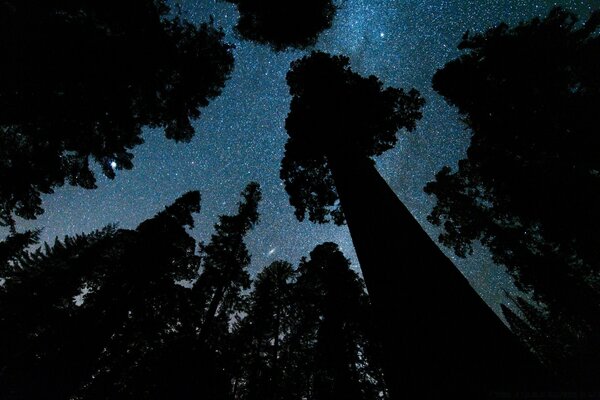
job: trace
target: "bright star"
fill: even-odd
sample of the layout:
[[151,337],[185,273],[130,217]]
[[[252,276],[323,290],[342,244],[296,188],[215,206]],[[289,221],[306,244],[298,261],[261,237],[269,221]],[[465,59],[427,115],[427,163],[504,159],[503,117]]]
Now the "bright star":
[[379,38],[384,38],[385,37],[385,33],[381,32],[379,36],[381,37]]
[[110,164],[111,168],[114,169],[117,167],[117,163],[114,161],[113,160]]

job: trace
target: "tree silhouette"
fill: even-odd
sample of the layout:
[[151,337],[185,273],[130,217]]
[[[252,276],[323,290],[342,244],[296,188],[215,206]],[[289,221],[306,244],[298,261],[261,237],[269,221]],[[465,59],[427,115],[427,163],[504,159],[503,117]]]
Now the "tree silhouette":
[[289,48],[303,49],[315,44],[320,33],[324,30],[330,28],[337,9],[332,0],[326,0],[292,1],[284,2],[273,0],[256,1],[252,0],[224,0],[236,5],[240,14],[235,30],[243,38],[271,46],[276,51],[282,51]]
[[[83,391],[87,397],[137,398],[152,392],[155,398],[160,398],[161,382],[148,379],[152,371],[147,364],[150,357],[175,337],[188,333],[196,324],[191,290],[176,283],[176,281],[194,279],[197,275],[200,259],[195,253],[196,242],[185,229],[194,227],[193,213],[200,212],[200,194],[196,191],[186,193],[151,219],[143,222],[132,232],[125,232],[120,241],[126,243],[121,260],[123,267],[105,279],[101,287],[87,295],[85,305],[93,315],[106,315],[112,321],[108,326],[119,321],[110,333],[110,340],[106,341],[102,353],[98,358],[99,366]],[[170,368],[178,368],[171,363]]]
[[294,271],[288,262],[277,261],[265,268],[257,277],[253,291],[250,295],[247,316],[240,322],[236,331],[243,361],[242,373],[237,382],[238,387],[236,393],[240,399],[329,399],[333,398],[350,399],[365,399],[385,398],[386,390],[380,372],[378,347],[367,339],[370,320],[370,309],[362,280],[349,267],[349,262],[334,243],[324,243],[313,250],[308,260],[303,258],[298,269]]
[[285,342],[293,324],[293,286],[292,281],[294,274],[291,264],[281,261],[276,261],[263,269],[258,275],[254,283],[254,289],[249,298],[247,313],[235,331],[243,360],[242,372],[236,383],[235,393],[237,397],[248,400],[269,399],[291,399],[300,397],[293,392],[289,381],[294,381],[296,377],[292,374],[285,362],[289,362],[289,357]]
[[[596,231],[600,216],[597,204],[600,199],[599,162],[596,149],[600,143],[596,130],[595,110],[600,106],[600,12],[594,12],[585,24],[579,24],[576,15],[556,7],[544,19],[536,18],[512,28],[503,23],[477,36],[466,34],[459,46],[463,54],[443,67],[434,76],[433,87],[452,105],[457,107],[472,135],[466,159],[460,161],[456,172],[445,166],[425,188],[426,192],[436,196],[437,203],[428,220],[445,228],[439,239],[462,257],[471,253],[473,241],[480,241],[490,250],[496,262],[505,265],[519,288],[547,307],[546,317],[580,328],[568,334],[563,329],[555,330],[555,340],[569,340],[573,358],[570,363],[581,364],[577,369],[563,368],[561,374],[588,375],[593,383],[600,372],[600,242]],[[565,346],[552,350],[548,343],[538,343],[537,351],[545,358],[559,357]],[[532,318],[528,320],[546,337],[553,336],[547,329],[553,322]]]
[[195,242],[185,230],[185,226],[194,226],[191,213],[199,211],[199,192],[190,192],[135,230],[120,230],[110,227],[91,234],[78,236],[23,256],[4,271],[5,282],[0,291],[0,313],[2,365],[0,369],[0,392],[5,399],[64,399],[80,396],[84,398],[126,398],[153,391],[160,381],[150,381],[144,368],[146,358],[183,328],[192,325],[191,290],[175,283],[177,279],[190,279],[199,268],[199,257],[194,254]]
[[281,175],[298,219],[303,220],[307,213],[310,221],[322,223],[332,220],[338,224],[342,224],[344,217],[335,188],[333,171],[342,170],[345,163],[356,159],[367,160],[372,164],[370,157],[380,155],[394,146],[397,140],[396,134],[399,129],[413,130],[421,116],[420,109],[425,102],[414,88],[406,94],[403,89],[389,88],[383,89],[382,83],[374,76],[364,78],[348,69],[349,59],[341,56],[333,56],[320,52],[314,52],[309,56],[293,62],[287,79],[292,97],[291,109],[286,120],[286,127],[289,136],[281,169]]
[[203,305],[201,336],[205,341],[211,335],[216,339],[228,331],[229,322],[242,302],[242,291],[250,288],[250,278],[247,269],[250,264],[250,256],[243,238],[254,226],[258,221],[259,216],[257,208],[262,196],[259,185],[252,181],[242,193],[243,200],[238,204],[238,213],[232,216],[226,215],[220,216],[209,244],[201,247],[203,272],[194,287],[199,303]]
[[6,0],[0,6],[0,53],[4,56],[0,68],[0,224],[12,226],[15,215],[31,219],[42,213],[40,193],[52,193],[54,188],[65,183],[86,188],[95,188],[95,177],[90,167],[91,160],[97,162],[106,176],[113,179],[116,169],[129,169],[133,167],[131,149],[142,142],[141,129],[146,126],[164,128],[166,136],[177,141],[189,141],[194,133],[191,121],[200,117],[199,107],[206,107],[210,100],[219,95],[232,70],[233,60],[230,46],[222,42],[224,34],[210,23],[194,26],[171,12],[164,0],[149,0],[86,2],[68,2],[32,0]]
[[[101,335],[97,330],[90,338],[90,332],[83,327],[83,316],[77,315],[78,309],[73,298],[80,293],[87,279],[91,279],[92,271],[105,269],[118,259],[115,253],[102,250],[112,246],[116,232],[112,227],[101,231],[88,235],[65,239],[64,243],[57,241],[53,247],[46,246],[45,251],[40,250],[30,255],[24,255],[18,262],[3,269],[4,284],[1,289],[0,318],[1,345],[0,392],[3,398],[14,399],[68,398],[93,369],[91,358],[100,350],[95,339]],[[98,253],[105,253],[99,258]]]
[[246,270],[251,259],[242,239],[258,220],[257,206],[261,196],[258,183],[250,183],[243,192],[236,216],[221,216],[209,244],[202,247],[201,256],[196,253],[196,243],[186,230],[194,226],[193,213],[200,212],[200,193],[189,191],[151,219],[144,221],[134,230],[117,229],[111,226],[90,234],[69,238],[31,253],[22,249],[35,238],[33,234],[17,234],[5,241],[8,249],[15,249],[1,269],[4,282],[0,287],[0,397],[10,399],[49,399],[145,398],[150,399],[183,398],[195,395],[216,399],[231,399],[231,379],[238,365],[236,343],[232,340],[229,324],[235,315],[243,311],[243,290],[249,287],[250,279]]
[[21,233],[13,232],[2,241],[0,243],[0,276],[2,276],[6,273],[8,273],[7,269],[11,269],[12,263],[17,262],[20,257],[24,256],[29,246],[35,245],[39,239],[39,231],[26,231]]
[[[282,162],[281,175],[299,220],[307,215],[314,222],[347,221],[371,299],[386,357],[384,366],[391,394],[398,397],[404,392],[422,398],[435,398],[452,393],[478,397],[495,390],[521,390],[536,383],[533,374],[539,372],[537,364],[469,285],[467,281],[427,235],[376,170],[372,157],[393,147],[398,129],[414,130],[424,100],[414,88],[407,93],[401,89],[387,88],[374,76],[365,78],[349,70],[347,58],[315,52],[293,63],[287,78],[292,99],[286,126],[289,137]],[[485,340],[494,343],[494,347],[482,347]],[[397,326],[397,319],[404,321],[402,327]]]
[[372,353],[366,337],[370,320],[370,309],[362,281],[355,272],[350,269],[350,263],[334,243],[324,243],[317,246],[310,254],[310,259],[303,259],[298,268],[298,276],[296,284],[297,308],[297,324],[296,333],[304,331],[305,342],[308,338],[308,347],[312,354],[308,368],[312,384],[309,389],[313,399],[341,398],[346,399],[376,399],[385,388],[383,382],[374,380],[378,377],[376,353]]

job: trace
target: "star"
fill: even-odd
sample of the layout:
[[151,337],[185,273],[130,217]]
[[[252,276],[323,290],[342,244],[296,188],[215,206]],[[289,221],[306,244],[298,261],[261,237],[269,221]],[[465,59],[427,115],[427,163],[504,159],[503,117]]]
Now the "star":
[[[161,210],[186,191],[199,189],[202,194],[202,212],[192,233],[197,240],[208,240],[219,215],[230,214],[238,201],[240,192],[250,180],[259,181],[264,194],[260,207],[261,219],[252,233],[246,238],[255,271],[260,271],[273,256],[296,264],[318,244],[327,241],[337,242],[354,265],[358,265],[347,226],[319,225],[297,221],[278,172],[288,136],[284,126],[290,103],[289,89],[285,77],[291,62],[308,53],[300,51],[276,53],[265,47],[241,40],[232,29],[237,17],[227,2],[180,0],[183,14],[195,24],[215,18],[215,24],[224,28],[226,41],[235,45],[236,67],[222,94],[202,110],[202,115],[194,124],[196,134],[190,143],[178,144],[165,139],[161,129],[148,128],[144,130],[145,144],[135,148],[134,168],[130,171],[123,170],[115,181],[99,180],[97,190],[63,187],[44,198],[45,214],[22,229],[42,228],[42,240],[53,243],[55,237],[92,231],[107,224],[118,223],[120,227],[133,228],[145,219]],[[444,165],[454,165],[463,156],[471,137],[456,116],[456,111],[431,89],[431,79],[436,70],[460,54],[456,47],[466,29],[481,32],[503,21],[513,25],[522,20],[546,14],[555,3],[572,9],[586,18],[591,0],[524,1],[463,0],[428,2],[399,2],[379,0],[349,0],[338,12],[333,27],[324,32],[316,47],[320,50],[350,56],[353,69],[365,76],[373,74],[381,78],[388,86],[419,89],[428,102],[416,131],[401,136],[397,146],[377,159],[377,168],[430,235],[436,239],[440,233],[426,220],[434,201],[421,190]],[[503,287],[513,291],[510,279],[501,267],[482,269],[481,265],[494,265],[484,253],[479,258],[455,259],[455,263],[475,282],[490,305],[504,300]],[[124,166],[114,160],[108,163],[113,170]]]

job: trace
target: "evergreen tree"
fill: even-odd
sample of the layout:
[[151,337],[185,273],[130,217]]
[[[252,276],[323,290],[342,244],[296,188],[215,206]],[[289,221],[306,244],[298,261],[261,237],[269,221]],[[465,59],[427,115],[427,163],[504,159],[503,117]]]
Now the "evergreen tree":
[[257,208],[261,198],[260,186],[252,181],[242,193],[242,200],[238,206],[238,213],[234,215],[224,215],[219,217],[219,221],[215,226],[215,231],[208,245],[201,245],[202,267],[202,273],[194,286],[194,290],[202,308],[202,316],[201,337],[206,338],[215,335],[215,339],[222,333],[228,331],[229,323],[241,305],[243,300],[242,292],[250,287],[250,277],[247,270],[250,263],[250,256],[243,238],[254,226],[258,221],[259,216]]
[[349,262],[334,243],[325,243],[314,248],[309,260],[303,258],[296,272],[288,262],[276,261],[259,273],[250,296],[246,315],[239,323],[235,333],[243,362],[240,376],[234,381],[236,386],[235,397],[246,400],[255,399],[365,399],[385,398],[386,391],[381,372],[379,348],[376,343],[371,343],[367,335],[371,321],[370,309],[362,280],[349,267]]
[[275,261],[260,272],[254,282],[254,288],[249,298],[246,315],[240,323],[235,332],[243,361],[241,376],[236,380],[235,397],[247,400],[290,399],[301,398],[291,392],[288,381],[296,379],[287,364],[289,360],[286,342],[292,326],[295,322],[293,318],[294,314],[293,284],[294,272],[290,263],[279,261]]
[[[536,350],[546,361],[564,359],[563,350],[569,348],[573,358],[561,367],[554,363],[561,375],[571,374],[576,380],[585,374],[591,383],[596,382],[600,369],[600,243],[596,230],[600,217],[597,204],[600,199],[599,163],[595,111],[600,105],[600,11],[593,12],[585,24],[579,24],[576,15],[556,7],[544,19],[536,18],[513,27],[503,24],[476,35],[465,34],[459,46],[463,54],[440,69],[433,78],[433,88],[459,111],[472,134],[466,159],[460,160],[457,171],[444,167],[424,189],[428,193],[436,196],[437,203],[428,220],[444,229],[439,239],[461,256],[471,254],[473,241],[481,241],[491,252],[495,261],[507,267],[517,286],[536,302],[544,305],[546,318],[533,317],[532,312],[523,312],[527,323],[537,330],[540,338],[546,337],[546,343],[536,342]],[[554,329],[554,338],[547,329],[565,324],[579,328],[572,330]],[[570,343],[554,348],[557,342]],[[509,320],[516,321],[514,312]]]
[[27,231],[20,233],[14,231],[1,242],[0,243],[0,276],[6,273],[10,273],[11,264],[23,256],[24,256],[29,246],[32,246],[38,243],[39,237],[39,231]]
[[141,130],[145,126],[164,128],[166,136],[177,141],[189,141],[194,133],[192,121],[200,116],[199,107],[204,107],[220,93],[232,70],[233,62],[231,47],[223,42],[224,34],[210,23],[194,26],[171,11],[164,0],[97,1],[7,0],[0,4],[0,53],[4,57],[0,66],[0,226],[14,225],[14,216],[32,219],[43,212],[40,195],[66,183],[85,188],[95,188],[95,177],[89,162],[97,162],[107,177],[114,178],[116,169],[129,169],[133,167],[131,149],[142,143]]
[[3,398],[24,399],[111,398],[152,397],[162,382],[149,379],[153,371],[147,369],[146,359],[173,336],[182,333],[194,323],[190,319],[193,314],[191,290],[176,284],[176,280],[193,278],[199,267],[199,257],[194,254],[195,242],[184,228],[193,226],[192,213],[199,211],[199,192],[190,192],[135,230],[118,230],[112,227],[90,234],[66,239],[22,257],[8,269],[0,295],[0,331],[2,335],[2,366],[0,370],[0,392]]
[[[348,58],[315,52],[293,63],[287,77],[292,99],[286,125],[289,137],[282,162],[281,175],[297,216],[301,221],[307,213],[311,221],[322,223],[331,220],[337,223],[347,221],[375,313],[378,331],[384,347],[386,377],[392,395],[398,397],[405,393],[423,398],[438,398],[452,393],[476,397],[485,396],[494,390],[529,390],[537,384],[534,375],[543,374],[535,361],[482,300],[452,263],[429,237],[375,169],[373,158],[392,148],[396,142],[398,129],[413,130],[421,116],[420,110],[424,102],[417,91],[387,88],[374,76],[365,78],[350,70]],[[482,348],[475,344],[491,341],[495,346]],[[395,321],[399,319],[404,322],[400,328]]]
[[317,246],[310,254],[310,258],[301,260],[298,270],[298,276],[295,288],[297,300],[296,334],[301,333],[305,336],[302,342],[292,341],[291,346],[298,345],[307,346],[310,353],[309,364],[305,366],[308,372],[310,385],[307,394],[314,399],[374,399],[380,397],[379,393],[384,390],[383,382],[374,379],[378,375],[375,360],[376,353],[367,354],[369,349],[367,336],[369,319],[369,305],[362,281],[355,272],[350,269],[350,263],[334,243],[324,243]]
[[77,296],[93,287],[92,283],[119,264],[120,248],[116,246],[118,234],[112,226],[91,234],[65,238],[64,243],[57,240],[53,247],[47,245],[30,254],[24,253],[15,264],[7,265],[3,272],[4,283],[0,288],[0,397],[7,399],[67,399],[89,378],[95,368],[95,359],[102,349],[106,324],[111,322],[99,316],[94,320],[81,311],[75,300]]
[[[186,230],[194,225],[192,214],[200,211],[198,192],[189,192],[134,230],[117,229],[112,226],[93,233],[65,239],[31,252],[23,252],[3,268],[4,283],[0,288],[0,397],[8,399],[153,399],[201,397],[216,399],[292,399],[315,398],[375,399],[385,397],[378,344],[367,340],[372,316],[362,281],[349,267],[349,262],[332,242],[315,247],[309,260],[303,259],[297,273],[287,262],[275,262],[260,273],[248,299],[243,293],[249,286],[248,266],[250,258],[243,239],[258,220],[257,206],[261,196],[259,186],[251,182],[243,192],[237,215],[220,216],[210,243],[202,248],[202,261],[195,251],[195,243]],[[194,282],[192,287],[177,283],[183,281]]]
[[240,16],[235,28],[236,32],[246,39],[269,45],[276,51],[282,51],[289,48],[303,49],[314,45],[317,41],[319,34],[324,30],[330,28],[337,9],[332,0],[295,0],[283,2],[275,0],[224,0],[237,5]]
[[[109,320],[104,323],[111,327],[110,339],[105,341],[103,351],[99,356],[97,369],[83,391],[86,398],[163,398],[171,392],[163,393],[166,388],[186,383],[182,380],[167,382],[158,378],[148,361],[168,343],[192,331],[197,323],[194,319],[194,307],[191,290],[176,282],[196,278],[201,258],[195,254],[196,242],[185,229],[194,227],[193,213],[200,212],[200,195],[198,191],[186,193],[151,219],[141,223],[135,231],[124,231],[120,241],[125,244],[120,261],[122,267],[105,277],[100,287],[88,294],[82,308],[94,316],[103,315]],[[180,370],[178,364],[170,364],[170,368]]]

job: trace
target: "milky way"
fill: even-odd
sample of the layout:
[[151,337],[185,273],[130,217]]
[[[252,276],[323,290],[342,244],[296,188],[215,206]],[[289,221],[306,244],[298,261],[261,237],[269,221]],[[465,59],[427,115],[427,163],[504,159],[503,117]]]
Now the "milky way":
[[[240,192],[250,180],[261,183],[264,199],[260,207],[261,222],[246,240],[253,255],[252,268],[255,272],[274,259],[286,259],[295,264],[317,244],[326,241],[337,242],[358,269],[358,265],[347,228],[296,221],[279,177],[279,165],[287,136],[283,127],[290,100],[285,79],[290,62],[307,53],[298,51],[274,53],[269,48],[240,40],[232,31],[238,14],[232,4],[211,0],[176,1],[185,17],[196,23],[208,20],[209,16],[226,32],[226,40],[235,45],[235,70],[222,95],[202,111],[202,115],[195,125],[196,134],[191,143],[179,144],[166,140],[161,130],[144,131],[145,144],[135,149],[134,170],[117,172],[117,177],[112,181],[100,176],[97,190],[64,187],[44,198],[45,214],[34,222],[20,221],[20,228],[44,227],[43,240],[88,231],[116,222],[121,227],[130,228],[153,215],[187,190],[200,190],[202,194],[202,209],[192,236],[207,242],[218,214],[234,212]],[[377,160],[379,171],[431,236],[436,238],[439,232],[425,220],[434,202],[421,189],[443,165],[453,166],[463,157],[468,144],[469,134],[459,122],[455,111],[431,90],[430,83],[434,72],[459,54],[456,47],[464,31],[478,32],[502,22],[514,23],[546,14],[553,5],[563,5],[586,19],[591,9],[600,7],[600,0],[581,1],[463,0],[347,0],[342,2],[332,28],[321,36],[316,49],[350,56],[352,68],[359,73],[378,75],[386,85],[418,89],[427,100],[423,118],[415,132],[400,136],[398,145]],[[482,250],[467,260],[452,258],[485,300],[497,311],[499,302],[505,300],[502,289],[515,290],[501,267],[494,265]]]

